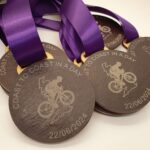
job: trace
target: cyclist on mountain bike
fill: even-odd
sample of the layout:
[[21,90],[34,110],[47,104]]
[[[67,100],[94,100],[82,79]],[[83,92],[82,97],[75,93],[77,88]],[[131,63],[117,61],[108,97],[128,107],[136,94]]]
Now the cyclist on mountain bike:
[[122,66],[121,62],[117,62],[116,64],[110,67],[109,71],[112,76],[117,79],[121,79],[120,78],[125,72],[125,70],[120,68]]
[[61,88],[58,84],[62,82],[62,77],[60,76],[56,76],[58,77],[54,80],[50,82],[46,85],[45,90],[48,96],[49,96],[49,100],[55,100],[55,97],[57,93],[59,93]]

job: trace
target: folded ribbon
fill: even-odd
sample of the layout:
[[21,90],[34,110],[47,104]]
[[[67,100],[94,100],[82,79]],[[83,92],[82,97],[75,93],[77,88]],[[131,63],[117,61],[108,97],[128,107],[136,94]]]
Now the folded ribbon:
[[[87,13],[87,11],[82,5],[81,1],[74,1],[64,0],[61,7],[62,7],[61,10],[60,14],[62,19],[61,27],[59,22],[56,21],[52,22],[51,20],[43,19],[41,21],[38,25],[40,25],[44,24],[44,27],[49,29],[58,30],[58,27],[60,27],[59,32],[60,30],[60,39],[63,46],[69,58],[72,60],[76,59],[79,60],[82,52],[85,51],[87,55],[89,55],[97,51],[99,49],[94,50],[95,45],[94,44],[95,41],[100,46],[99,50],[103,50],[103,42],[101,36],[99,42],[98,42],[94,39],[96,39],[95,33],[92,37],[90,34],[90,31],[91,28],[96,30],[96,28],[92,28],[92,24],[89,28],[88,24],[92,23],[91,22],[87,14],[85,16],[87,17],[84,17],[84,13]],[[101,7],[95,6],[88,6],[89,10],[93,12],[96,12],[110,16],[119,21],[121,25],[124,32],[125,39],[129,42],[130,42],[138,37],[139,37],[139,35],[135,27],[129,22],[120,16],[107,9]],[[84,45],[88,44],[91,42],[93,44],[90,48],[89,44],[86,49]],[[88,18],[88,22],[86,22],[86,18]],[[82,35],[87,35],[83,37],[82,39]],[[97,34],[100,34],[98,30]],[[85,39],[83,38],[87,39],[89,40],[83,40]],[[57,11],[54,12],[57,13]],[[81,33],[85,32],[84,33],[84,34]],[[91,32],[92,33],[94,33],[95,32]]]
[[[76,60],[80,61],[81,53],[86,52],[87,56],[88,56],[100,50],[103,50],[104,46],[104,42],[100,31],[93,16],[89,13],[92,11],[108,15],[118,20],[120,23],[124,32],[125,38],[128,42],[132,41],[139,36],[137,31],[135,27],[129,22],[113,12],[101,7],[93,6],[87,6],[80,0],[30,0],[30,7],[29,5],[29,1],[25,2],[15,3],[18,0],[14,0],[13,3],[10,3],[10,0],[8,0],[9,3],[3,12],[3,16],[4,24],[1,24],[1,17],[0,20],[0,27],[4,26],[3,29],[7,37],[8,43],[12,49],[14,55],[17,61],[21,66],[25,66],[43,58],[45,54],[43,48],[42,50],[41,44],[37,44],[35,43],[40,43],[37,34],[35,27],[33,27],[34,23],[33,24],[33,19],[31,16],[31,8],[34,19],[37,26],[58,31],[59,31],[60,35],[60,39],[63,47],[67,55],[72,61],[76,59]],[[42,18],[46,14],[57,14],[61,16],[61,22]],[[13,6],[19,6],[19,10],[13,10]],[[26,48],[27,52],[23,49],[22,50],[23,45],[27,45],[23,48]],[[30,46],[29,42],[33,44],[34,42],[35,46]],[[26,30],[26,32],[21,32],[21,30]],[[30,49],[34,47],[35,51]],[[20,15],[22,12],[23,16]],[[14,15],[12,18],[12,13]],[[17,44],[17,48],[13,49],[15,48]],[[22,28],[19,27],[22,25]],[[8,21],[5,20],[9,20],[9,24]]]

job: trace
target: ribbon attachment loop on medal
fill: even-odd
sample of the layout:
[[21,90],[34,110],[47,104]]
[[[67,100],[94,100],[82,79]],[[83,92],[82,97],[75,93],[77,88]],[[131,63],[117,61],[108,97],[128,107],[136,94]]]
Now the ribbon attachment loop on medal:
[[122,43],[123,46],[127,49],[128,49],[131,43],[132,42],[127,42],[127,40],[124,40]]
[[76,64],[77,67],[81,67],[83,63],[82,62],[78,62],[76,58],[73,62],[75,66]]
[[81,54],[81,58],[82,62],[84,62],[85,63],[88,58],[86,56],[86,52],[84,52]]
[[[84,64],[88,58],[88,55],[87,57],[86,52],[83,52],[81,55],[81,60]],[[111,50],[109,48],[105,46],[104,49],[104,51]]]

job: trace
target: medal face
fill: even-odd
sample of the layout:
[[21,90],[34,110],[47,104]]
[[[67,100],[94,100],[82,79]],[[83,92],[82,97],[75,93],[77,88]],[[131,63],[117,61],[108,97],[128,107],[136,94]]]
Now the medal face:
[[60,142],[65,140],[73,136],[82,130],[88,122],[93,112],[95,103],[95,96],[94,91],[91,85],[79,68],[70,63],[64,61],[54,60],[43,60],[45,61],[38,62],[32,65],[23,71],[21,75],[19,75],[18,79],[10,95],[10,109],[11,115],[17,127],[25,134],[31,138],[38,141],[46,143]]
[[[18,76],[17,69],[18,64],[16,62],[10,50],[9,52],[8,52],[4,55],[0,61],[0,82],[1,86],[5,89],[5,92],[6,90],[8,94],[9,93],[13,86]],[[67,59],[67,58],[62,50],[61,50],[57,47],[47,43],[43,43],[44,49],[45,47],[46,52],[48,52],[53,55],[55,59],[59,58],[60,59]]]
[[119,114],[126,114],[133,113],[137,111],[143,107],[149,102],[150,98],[150,90],[149,71],[143,69],[142,65],[137,65],[137,62],[135,58],[128,54],[123,52],[115,51],[116,50],[112,51],[102,51],[94,54],[90,57],[89,57],[85,63],[82,68],[85,73],[93,85],[95,91],[96,97],[96,103],[103,108],[111,112]]
[[149,65],[150,59],[150,37],[142,37],[140,38],[139,38],[135,40],[132,42],[131,43],[128,49],[128,52],[135,57],[140,61],[142,61],[140,62],[146,65]]
[[94,16],[101,31],[102,37],[103,35],[104,42],[106,47],[110,49],[114,49],[120,45],[122,44],[124,37],[123,31],[120,25],[112,19],[105,17],[96,15]]

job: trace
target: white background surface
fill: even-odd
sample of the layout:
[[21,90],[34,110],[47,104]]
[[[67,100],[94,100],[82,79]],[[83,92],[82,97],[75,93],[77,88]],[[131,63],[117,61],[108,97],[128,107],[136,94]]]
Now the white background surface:
[[[90,122],[83,131],[73,138],[69,140],[59,144],[43,144],[36,142],[25,136],[17,129],[12,120],[9,112],[8,103],[8,96],[4,93],[2,89],[0,89],[0,150],[4,149],[5,150],[48,150],[46,149],[54,150],[58,149],[59,150],[116,150],[150,150],[150,105],[148,105],[141,111],[137,113],[130,116],[117,118],[113,117],[105,116],[94,112]],[[150,36],[150,0],[89,0],[85,0],[85,2],[89,4],[102,6],[107,8],[119,14],[134,24],[137,28],[141,36]],[[40,36],[42,41],[49,42],[58,46],[61,47],[59,39],[58,33],[42,29],[39,29]],[[0,42],[0,55],[2,56],[4,53],[4,47]]]

